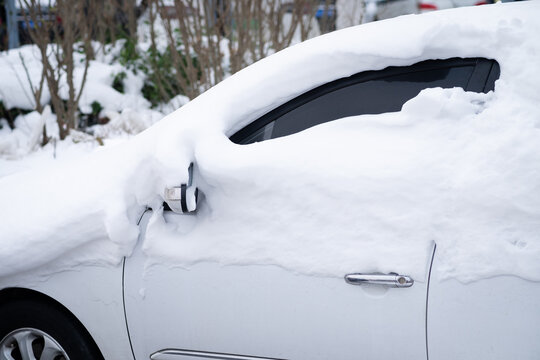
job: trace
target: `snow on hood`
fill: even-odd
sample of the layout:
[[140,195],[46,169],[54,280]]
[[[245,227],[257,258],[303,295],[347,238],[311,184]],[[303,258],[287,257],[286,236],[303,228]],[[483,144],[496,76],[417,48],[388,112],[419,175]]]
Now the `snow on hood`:
[[[77,163],[62,164],[39,173],[26,172],[0,179],[1,219],[0,277],[51,263],[68,267],[78,263],[117,263],[132,251],[138,235],[137,221],[146,206],[155,208],[143,247],[152,262],[186,266],[202,261],[214,261],[224,264],[272,264],[300,273],[342,277],[345,272],[392,271],[408,274],[422,282],[432,244],[437,243],[443,276],[467,280],[504,274],[540,281],[540,96],[537,89],[540,80],[539,3],[528,2],[460,9],[397,18],[338,31],[286,49],[235,74],[170,115],[127,143],[98,151]],[[348,118],[324,124],[295,135],[251,145],[234,145],[227,136],[289,99],[326,82],[366,70],[408,65],[425,60],[454,57],[484,57],[498,60],[502,71],[493,94],[467,93],[460,89],[427,89],[406,104],[401,112]],[[189,163],[195,162],[197,182],[205,197],[196,216],[164,215],[160,208],[164,188],[186,182]]]

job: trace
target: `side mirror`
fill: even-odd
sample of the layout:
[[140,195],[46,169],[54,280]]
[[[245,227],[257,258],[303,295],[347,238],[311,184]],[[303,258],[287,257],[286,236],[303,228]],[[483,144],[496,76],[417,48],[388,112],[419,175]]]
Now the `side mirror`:
[[193,178],[193,162],[188,169],[188,175],[189,175],[187,184],[182,184],[179,186],[165,188],[164,195],[164,200],[173,212],[183,214],[196,212],[198,197],[198,189],[192,184]]

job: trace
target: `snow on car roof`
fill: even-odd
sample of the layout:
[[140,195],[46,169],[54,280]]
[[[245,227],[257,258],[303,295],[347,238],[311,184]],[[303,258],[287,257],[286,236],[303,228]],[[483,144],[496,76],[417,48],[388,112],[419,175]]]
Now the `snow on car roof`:
[[[145,207],[160,208],[164,188],[186,182],[189,163],[195,162],[198,185],[205,197],[196,216],[164,215],[159,209],[152,216],[143,248],[153,262],[189,266],[201,261],[214,261],[224,264],[262,264],[279,266],[300,273],[339,277],[350,271],[399,271],[422,281],[431,247],[437,242],[443,275],[466,281],[504,274],[540,281],[540,118],[538,84],[540,79],[539,3],[530,2],[457,9],[402,17],[334,32],[284,50],[244,69],[195,99],[127,143],[97,152],[78,162],[64,164],[39,172],[26,172],[0,179],[2,234],[0,249],[0,277],[44,265],[63,268],[79,264],[114,264],[133,251],[139,232],[136,224]],[[227,137],[268,111],[302,93],[327,82],[359,72],[413,64],[422,60],[480,56],[498,60],[502,71],[493,94],[467,93],[460,89],[427,89],[406,104],[401,112],[340,119],[288,137],[245,146],[232,144]]]

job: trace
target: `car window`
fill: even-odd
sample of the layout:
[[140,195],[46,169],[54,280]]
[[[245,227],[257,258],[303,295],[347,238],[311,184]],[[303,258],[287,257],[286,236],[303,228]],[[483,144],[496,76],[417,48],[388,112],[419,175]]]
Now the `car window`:
[[[230,137],[232,141],[239,144],[247,144],[293,134],[319,124],[345,117],[366,114],[376,114],[399,111],[405,102],[416,96],[422,90],[426,88],[440,87],[445,88],[460,87],[467,89],[473,74],[475,83],[481,78],[482,84],[480,89],[486,92],[494,87],[486,83],[488,75],[494,61],[482,59],[455,59],[427,61],[406,67],[391,67],[383,70],[365,72],[324,85],[294,99],[262,117]],[[488,70],[480,73],[475,72],[475,67],[480,63]],[[496,74],[489,77],[498,77],[498,64],[497,69],[491,72]]]

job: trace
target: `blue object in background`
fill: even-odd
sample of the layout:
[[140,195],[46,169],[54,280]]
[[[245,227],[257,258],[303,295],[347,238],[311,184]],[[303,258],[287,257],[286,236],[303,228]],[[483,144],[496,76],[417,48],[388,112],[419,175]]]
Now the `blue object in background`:
[[315,16],[317,19],[321,19],[323,16],[329,18],[335,17],[334,16],[335,9],[333,5],[327,7],[326,9],[326,6],[319,6],[316,12]]
[[15,4],[15,0],[6,0],[5,5],[7,22],[8,42],[8,49],[18,48],[20,46],[18,30],[17,17],[17,10]]
[[[24,30],[30,29],[34,29],[36,27],[33,21],[31,20],[29,20],[28,23],[26,21],[22,21],[21,24],[21,28]],[[40,21],[38,24],[38,27],[41,27],[42,23]]]

